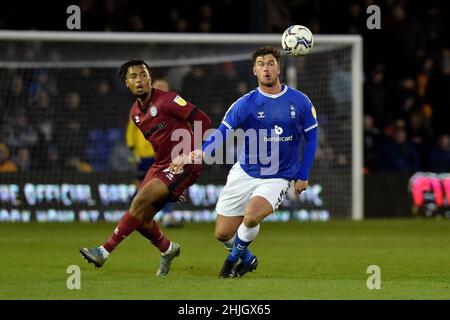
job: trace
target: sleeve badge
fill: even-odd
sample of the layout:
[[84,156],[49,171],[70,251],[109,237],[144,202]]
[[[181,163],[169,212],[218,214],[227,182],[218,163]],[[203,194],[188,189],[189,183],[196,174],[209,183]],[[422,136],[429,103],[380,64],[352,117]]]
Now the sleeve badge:
[[174,98],[174,102],[181,106],[186,106],[187,104],[187,103],[183,98],[178,95]]
[[314,118],[317,119],[317,115],[316,110],[313,105],[311,108],[311,112]]

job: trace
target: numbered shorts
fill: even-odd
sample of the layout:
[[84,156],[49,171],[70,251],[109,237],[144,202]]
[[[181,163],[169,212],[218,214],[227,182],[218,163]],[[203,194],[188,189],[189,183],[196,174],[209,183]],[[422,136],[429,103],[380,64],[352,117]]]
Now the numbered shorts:
[[290,186],[290,181],[280,178],[276,178],[264,179],[251,177],[242,169],[239,163],[236,163],[229,172],[226,184],[219,197],[216,207],[217,214],[228,216],[243,216],[245,208],[252,197],[260,196],[266,199],[272,206],[274,211],[277,209]]

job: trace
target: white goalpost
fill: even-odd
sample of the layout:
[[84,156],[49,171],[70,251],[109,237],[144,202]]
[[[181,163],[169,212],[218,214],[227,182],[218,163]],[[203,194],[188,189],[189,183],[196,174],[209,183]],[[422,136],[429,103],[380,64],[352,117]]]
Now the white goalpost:
[[[5,127],[15,121],[14,114],[19,110],[25,110],[29,122],[38,121],[49,121],[54,133],[63,118],[58,117],[59,111],[71,99],[78,100],[81,106],[86,105],[85,111],[79,113],[81,126],[87,125],[89,134],[85,137],[80,133],[79,140],[74,142],[72,149],[80,148],[78,153],[82,160],[91,164],[95,171],[104,172],[114,171],[114,167],[96,167],[95,150],[87,150],[94,133],[95,120],[106,114],[94,108],[103,103],[96,86],[105,79],[109,87],[109,93],[118,92],[118,96],[106,105],[112,127],[120,127],[115,118],[126,118],[130,102],[126,92],[117,85],[117,80],[111,80],[118,65],[131,58],[141,58],[149,62],[156,75],[168,79],[173,90],[178,91],[200,107],[208,106],[207,112],[219,119],[229,107],[229,103],[246,89],[251,91],[256,85],[250,73],[250,53],[260,45],[271,45],[281,48],[281,34],[199,34],[141,33],[10,31],[0,31],[0,119],[3,130],[0,134],[0,143],[9,139]],[[360,220],[364,218],[363,140],[363,41],[360,35],[315,35],[312,53],[304,57],[282,56],[282,81],[308,95],[318,111],[320,133],[323,138],[319,143],[319,149],[311,177],[311,193],[302,196],[301,201],[315,210],[327,210],[332,217]],[[53,148],[62,150],[65,139],[48,133],[43,144],[29,147],[31,156],[41,156],[39,148],[45,148],[44,162]],[[45,110],[46,114],[32,112],[46,98],[52,107]],[[22,147],[11,145],[12,154],[20,154]],[[40,168],[39,163],[35,166],[48,175],[53,175],[48,167]],[[11,93],[21,86],[22,96],[16,97]],[[17,179],[27,179],[19,174]],[[48,97],[41,97],[43,90]],[[301,216],[301,207],[296,212]],[[194,90],[197,83],[200,89]]]

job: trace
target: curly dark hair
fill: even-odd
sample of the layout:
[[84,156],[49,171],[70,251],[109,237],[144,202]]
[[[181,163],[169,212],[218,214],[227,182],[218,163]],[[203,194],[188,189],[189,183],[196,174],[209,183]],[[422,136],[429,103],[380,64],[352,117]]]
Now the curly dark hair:
[[280,62],[281,54],[279,50],[274,47],[270,46],[263,46],[265,47],[261,47],[254,51],[252,55],[252,60],[253,64],[255,64],[257,57],[262,56],[269,55],[267,54],[272,54],[278,63]]
[[128,69],[130,66],[143,65],[147,68],[151,76],[151,72],[150,68],[146,62],[142,60],[130,60],[121,65],[117,73],[120,77],[123,83],[124,82],[125,82]]

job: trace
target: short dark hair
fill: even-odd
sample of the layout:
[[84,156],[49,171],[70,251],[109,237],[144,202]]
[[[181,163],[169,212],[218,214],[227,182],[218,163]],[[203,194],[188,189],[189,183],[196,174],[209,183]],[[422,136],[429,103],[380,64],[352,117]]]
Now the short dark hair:
[[252,55],[252,61],[253,65],[255,64],[257,57],[267,55],[271,53],[279,64],[280,60],[281,54],[279,50],[274,47],[270,46],[263,46],[265,47],[261,47],[255,50]]
[[123,82],[125,82],[128,69],[131,66],[142,65],[146,66],[146,67],[151,75],[151,71],[150,68],[146,62],[142,60],[131,60],[126,62],[120,66],[118,72],[117,72]]

